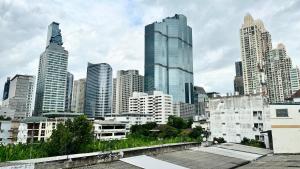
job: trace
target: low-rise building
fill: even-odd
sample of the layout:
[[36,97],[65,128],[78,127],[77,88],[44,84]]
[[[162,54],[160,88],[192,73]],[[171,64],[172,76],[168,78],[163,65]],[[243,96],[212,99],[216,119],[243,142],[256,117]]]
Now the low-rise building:
[[300,153],[300,148],[299,144],[300,136],[300,103],[296,103],[292,104],[271,104],[270,107],[271,121],[271,125],[273,148],[274,153]]
[[120,122],[124,124],[126,124],[126,128],[127,132],[130,132],[130,129],[132,125],[140,125],[145,124],[150,122],[154,122],[154,118],[152,114],[148,114],[134,113],[122,113],[122,114],[105,117],[105,120],[115,121]]
[[126,137],[126,124],[120,122],[109,120],[94,120],[93,124],[94,128],[94,135],[96,139],[105,141],[110,140],[114,140],[125,139]]
[[4,145],[16,143],[17,139],[18,129],[19,125],[19,121],[17,120],[0,120],[0,144]]
[[160,91],[153,91],[153,94],[149,95],[147,93],[133,92],[133,96],[129,98],[129,113],[131,113],[152,114],[156,123],[161,124],[166,124],[169,116],[174,115],[173,110],[173,105],[172,107],[173,101],[172,96],[164,93]]
[[49,139],[52,134],[53,130],[56,129],[58,123],[66,123],[64,122],[68,119],[66,118],[56,118],[38,117],[34,116],[32,117],[26,118],[22,120],[21,121],[18,130],[18,137],[17,142],[22,143],[27,143],[39,141],[47,141],[47,139]]
[[244,96],[238,95],[236,96],[230,96],[211,98],[209,100],[208,106],[209,120],[208,118],[210,133],[211,131],[211,139],[214,137],[222,137],[228,142],[240,143],[245,136],[246,138],[259,140],[268,143],[268,139],[267,134],[260,133],[264,131],[270,130],[270,113],[267,100],[263,96],[259,95],[246,95]]

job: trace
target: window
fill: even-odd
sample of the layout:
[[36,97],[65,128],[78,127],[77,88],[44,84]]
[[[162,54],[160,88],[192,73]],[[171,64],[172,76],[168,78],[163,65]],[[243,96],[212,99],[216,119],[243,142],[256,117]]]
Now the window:
[[288,117],[288,110],[286,109],[276,109],[276,117]]

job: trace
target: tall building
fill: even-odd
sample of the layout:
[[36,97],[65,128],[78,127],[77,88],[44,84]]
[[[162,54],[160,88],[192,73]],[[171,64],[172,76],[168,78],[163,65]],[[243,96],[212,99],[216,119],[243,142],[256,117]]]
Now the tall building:
[[250,14],[247,14],[244,18],[244,22],[240,30],[241,57],[242,63],[243,76],[244,90],[244,94],[250,94],[259,93],[263,95],[267,95],[267,90],[266,77],[268,68],[267,67],[267,55],[269,51],[272,47],[271,39],[271,35],[269,33],[265,28],[263,22],[260,20],[254,20]]
[[113,78],[113,94],[112,109],[112,114],[116,114],[116,90],[117,82],[117,78]]
[[115,112],[117,114],[124,113],[129,111],[129,98],[132,96],[133,92],[143,92],[144,82],[144,77],[140,75],[138,70],[120,70],[117,72],[116,85],[116,100],[115,107],[116,105]]
[[244,95],[244,89],[243,78],[242,63],[240,60],[239,62],[235,62],[235,66],[236,74],[234,80],[234,92],[238,92],[240,96],[241,95]]
[[95,64],[89,63],[88,64],[87,70],[86,87],[85,96],[84,113],[86,113],[88,117],[103,117],[109,115],[111,115],[112,111],[112,69],[110,65],[106,63]]
[[287,56],[285,47],[283,44],[279,44],[276,49],[271,50],[269,54],[269,66],[268,64],[269,69],[268,80],[269,100],[272,103],[279,103],[284,102],[286,98],[290,97],[292,93],[291,86],[290,70],[292,66],[291,59]]
[[195,115],[200,116],[204,115],[205,114],[205,110],[208,99],[208,97],[203,87],[194,86],[194,99],[195,111]]
[[177,14],[174,16],[163,19],[162,22],[155,22],[146,26],[145,29],[145,76],[144,89],[146,92],[157,91],[161,91],[164,93],[172,95],[175,102],[193,103],[193,64],[192,41],[192,28],[187,25],[187,18],[183,15]]
[[9,92],[10,81],[10,77],[8,77],[7,80],[4,85],[3,95],[2,100],[6,100],[8,98]]
[[129,112],[131,113],[144,114],[152,114],[154,118],[154,121],[158,123],[159,124],[166,124],[168,121],[168,117],[174,114],[172,110],[173,102],[172,96],[164,93],[160,91],[153,91],[153,94],[149,95],[147,93],[135,92],[134,92],[132,97],[129,98]]
[[61,31],[59,28],[59,23],[53,22],[48,26],[48,30],[47,45],[45,51],[41,54],[39,64],[38,76],[36,92],[35,109],[35,115],[40,115],[46,112],[65,112],[65,102],[66,88],[67,74],[68,56],[68,52],[64,49],[62,40]]
[[84,111],[84,106],[85,94],[86,80],[85,78],[83,79],[75,80],[74,83],[73,87],[72,98],[71,111],[74,112],[79,113],[83,113]]
[[295,68],[290,69],[290,74],[291,86],[292,94],[296,93],[300,88],[300,71],[298,67],[293,67]]
[[65,111],[70,112],[71,110],[72,97],[73,83],[74,77],[72,73],[68,72],[67,71],[67,75],[66,90],[65,105]]
[[9,90],[9,94],[7,99],[3,101],[3,106],[15,111],[14,117],[20,119],[31,116],[32,114],[32,107],[33,93],[34,89],[35,77],[34,76],[26,75],[22,75],[16,74],[10,81]]

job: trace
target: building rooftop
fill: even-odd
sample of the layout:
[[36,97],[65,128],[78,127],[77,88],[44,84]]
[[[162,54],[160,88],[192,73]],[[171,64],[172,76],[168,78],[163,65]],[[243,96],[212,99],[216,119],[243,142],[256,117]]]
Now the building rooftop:
[[94,123],[104,125],[126,125],[123,123],[118,121],[108,120],[94,120]]
[[42,115],[45,117],[50,117],[48,118],[52,117],[50,118],[59,117],[76,117],[82,115],[83,115],[83,113],[79,113],[67,112],[50,112],[48,113],[43,113]]
[[46,117],[36,116],[31,116],[33,117],[28,117],[20,121],[23,123],[36,123],[45,121],[48,119]]

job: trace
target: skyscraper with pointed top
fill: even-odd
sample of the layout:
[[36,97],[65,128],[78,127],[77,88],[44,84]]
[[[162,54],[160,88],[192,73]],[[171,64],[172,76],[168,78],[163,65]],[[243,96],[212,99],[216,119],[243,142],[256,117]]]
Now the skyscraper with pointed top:
[[61,31],[59,28],[59,23],[53,22],[48,26],[48,33],[47,37],[46,48],[44,52],[40,56],[37,85],[36,89],[35,110],[34,115],[37,116],[41,115],[42,113],[51,112],[65,112],[65,103],[66,87],[67,75],[68,55],[68,51],[64,49],[62,40]]

